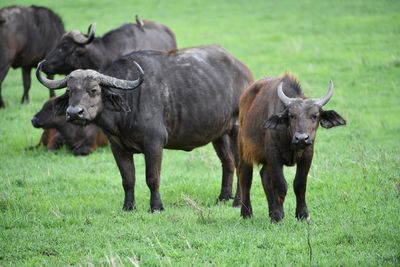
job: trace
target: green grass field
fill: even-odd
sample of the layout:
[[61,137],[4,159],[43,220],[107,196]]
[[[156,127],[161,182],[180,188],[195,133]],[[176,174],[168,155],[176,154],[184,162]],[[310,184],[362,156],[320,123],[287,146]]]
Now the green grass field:
[[[88,157],[74,157],[66,148],[52,154],[43,148],[34,151],[24,150],[38,142],[41,132],[31,126],[30,120],[48,97],[48,92],[32,75],[31,103],[21,106],[22,82],[20,69],[10,71],[3,84],[3,96],[6,106],[0,113],[0,266],[61,266],[70,265],[93,266],[314,266],[400,266],[400,1],[209,1],[116,1],[35,1],[37,5],[48,6],[62,16],[66,29],[78,29],[85,31],[90,23],[97,22],[97,33],[101,34],[126,22],[133,21],[135,15],[165,23],[175,32],[179,48],[214,43],[220,44],[249,66],[256,78],[279,75],[291,70],[300,80],[306,95],[316,98],[324,94],[329,80],[334,79],[335,93],[326,109],[334,109],[347,119],[348,125],[330,130],[319,129],[315,155],[309,178],[307,195],[311,224],[294,219],[295,197],[290,185],[285,204],[285,219],[275,226],[269,221],[266,201],[256,167],[252,193],[254,217],[248,220],[240,219],[238,209],[231,208],[231,203],[215,204],[219,192],[221,171],[219,161],[210,145],[191,152],[165,151],[162,169],[161,192],[166,211],[154,214],[148,213],[149,193],[144,177],[143,155],[135,156],[137,173],[136,192],[136,212],[122,212],[123,191],[120,176],[109,148],[100,149]],[[0,6],[34,3],[30,1],[2,0]],[[285,168],[288,185],[292,184],[295,168]],[[311,262],[308,242],[309,234],[312,251]]]

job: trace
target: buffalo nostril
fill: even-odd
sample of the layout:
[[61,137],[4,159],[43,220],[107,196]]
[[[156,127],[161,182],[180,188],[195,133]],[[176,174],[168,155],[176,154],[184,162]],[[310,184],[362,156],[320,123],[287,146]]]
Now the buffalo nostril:
[[82,108],[78,108],[77,114],[80,119],[81,117],[82,119],[83,115],[84,110]]
[[304,139],[305,140],[307,141],[309,138],[309,136],[307,134]]
[[67,119],[71,119],[82,118],[84,114],[84,109],[80,107],[73,106],[69,106],[66,111],[67,117]]

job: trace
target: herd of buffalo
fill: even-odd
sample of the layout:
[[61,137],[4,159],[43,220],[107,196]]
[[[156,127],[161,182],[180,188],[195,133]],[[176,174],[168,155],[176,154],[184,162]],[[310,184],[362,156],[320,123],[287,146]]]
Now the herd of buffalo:
[[[222,164],[222,186],[218,200],[225,201],[232,198],[233,177],[236,169],[238,180],[233,206],[241,207],[241,214],[244,218],[252,216],[250,193],[254,164],[262,165],[260,176],[267,199],[270,219],[275,223],[284,218],[283,204],[287,191],[287,185],[283,172],[283,166],[297,166],[293,187],[296,197],[296,218],[303,219],[309,217],[305,198],[307,177],[312,161],[314,143],[318,126],[329,128],[346,124],[345,120],[333,110],[323,110],[333,94],[333,82],[329,82],[327,95],[314,99],[305,97],[298,80],[288,73],[280,77],[269,77],[254,81],[251,71],[240,61],[220,46],[206,45],[178,50],[174,34],[166,25],[136,17],[136,21],[112,30],[101,37],[97,37],[95,24],[90,25],[87,34],[76,31],[65,31],[61,18],[48,8],[33,6],[13,6],[0,9],[0,108],[4,108],[4,102],[1,96],[1,85],[10,67],[22,68],[23,86],[24,90],[21,102],[28,102],[32,68],[36,67],[36,78],[50,91],[50,98],[32,119],[33,127],[45,129],[38,145],[45,145],[50,151],[66,144],[75,155],[87,155],[98,147],[110,144],[112,152],[121,175],[125,195],[123,205],[124,210],[135,209],[135,170],[133,154],[144,153],[146,182],[150,190],[150,211],[159,211],[164,209],[159,190],[163,148],[188,151],[211,142]],[[55,90],[66,88],[65,93],[55,98]],[[63,79],[53,79],[56,74],[64,75]]]

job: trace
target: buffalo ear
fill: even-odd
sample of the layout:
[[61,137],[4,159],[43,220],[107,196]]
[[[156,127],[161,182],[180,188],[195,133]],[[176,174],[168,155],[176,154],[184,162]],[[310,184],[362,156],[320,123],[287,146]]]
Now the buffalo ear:
[[321,114],[320,124],[323,128],[327,128],[328,129],[333,127],[342,125],[346,125],[346,120],[339,115],[336,111],[332,110],[327,110],[329,111],[322,111]]
[[118,111],[118,112],[122,111],[126,112],[130,112],[131,110],[130,108],[119,94],[106,90],[102,90],[103,94],[104,104],[106,109],[113,111]]
[[263,128],[266,129],[283,130],[287,128],[289,123],[288,116],[288,111],[286,108],[283,112],[276,114],[273,115],[266,120],[263,124]]
[[55,98],[53,104],[54,102],[54,105],[53,109],[55,113],[56,116],[62,116],[66,114],[66,110],[68,106],[69,101],[69,97],[67,92],[62,95],[58,97]]

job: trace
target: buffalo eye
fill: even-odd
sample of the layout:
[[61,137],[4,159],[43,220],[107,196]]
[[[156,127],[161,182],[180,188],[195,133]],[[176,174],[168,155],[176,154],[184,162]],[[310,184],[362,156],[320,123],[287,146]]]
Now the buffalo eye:
[[311,120],[314,122],[317,121],[318,117],[318,114],[314,114],[311,116]]
[[89,90],[89,94],[93,96],[94,94],[95,96],[95,94],[97,91],[98,90],[94,87]]
[[289,118],[292,120],[296,119],[296,116],[293,114],[289,114]]

